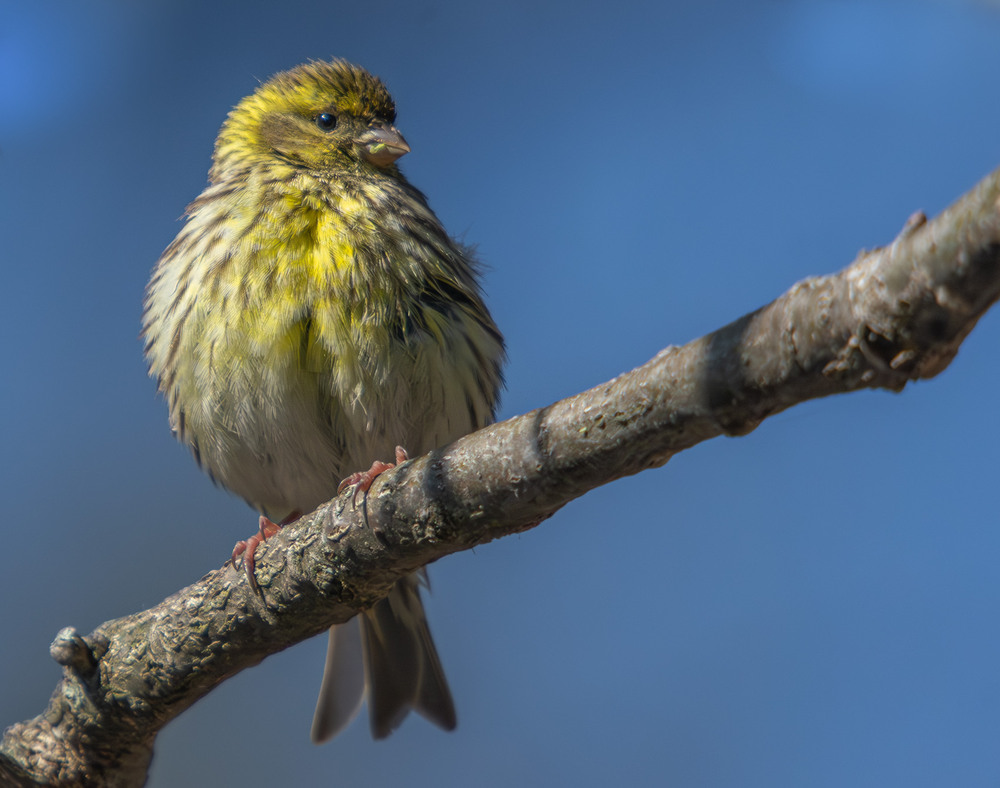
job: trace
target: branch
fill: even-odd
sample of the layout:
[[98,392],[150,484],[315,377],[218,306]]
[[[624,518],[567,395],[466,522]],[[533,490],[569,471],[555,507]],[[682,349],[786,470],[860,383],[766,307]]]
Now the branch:
[[676,453],[716,435],[746,435],[766,417],[808,399],[866,388],[902,389],[908,381],[935,376],[947,366],[963,340],[1000,293],[1000,169],[930,223],[916,213],[890,246],[861,253],[853,264],[837,274],[804,280],[772,303],[682,347],[668,347],[643,366],[581,394],[484,429],[381,475],[364,502],[354,506],[349,491],[289,526],[261,547],[256,571],[263,595],[254,594],[239,571],[223,566],[149,610],[106,623],[84,639],[71,630],[60,632],[51,654],[64,668],[64,676],[42,716],[9,727],[0,747],[0,785],[142,785],[159,728],[224,680],[278,651],[343,622],[384,596],[396,579],[443,556],[534,527],[570,501],[601,484],[663,464]]

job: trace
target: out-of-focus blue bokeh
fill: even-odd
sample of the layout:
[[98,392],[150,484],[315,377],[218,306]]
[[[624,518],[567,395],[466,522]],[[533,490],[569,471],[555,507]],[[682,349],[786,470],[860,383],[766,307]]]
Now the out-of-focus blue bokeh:
[[[143,289],[185,206],[204,186],[214,136],[228,109],[270,74],[311,58],[345,56],[382,75],[398,100],[399,125],[414,149],[401,163],[452,232],[480,248],[490,304],[510,343],[504,417],[550,403],[641,363],[667,344],[681,344],[773,299],[799,279],[845,267],[861,248],[888,243],[917,208],[934,215],[1000,163],[1000,9],[988,3],[929,0],[614,3],[320,2],[38,2],[0,9],[0,219],[2,250],[0,490],[4,501],[0,725],[41,713],[60,672],[46,650],[59,627],[88,631],[106,619],[144,609],[216,567],[255,525],[251,510],[208,482],[168,431],[165,405],[147,378],[137,335]],[[386,742],[371,743],[364,718],[328,747],[311,746],[308,733],[325,639],[299,645],[232,679],[171,724],[159,738],[150,785],[527,786],[995,786],[1000,778],[1000,502],[999,315],[983,319],[946,373],[897,394],[869,392],[809,403],[770,419],[747,438],[711,440],[658,469],[596,490],[535,530],[434,565],[431,623],[459,706],[460,728],[449,736],[414,717]]]

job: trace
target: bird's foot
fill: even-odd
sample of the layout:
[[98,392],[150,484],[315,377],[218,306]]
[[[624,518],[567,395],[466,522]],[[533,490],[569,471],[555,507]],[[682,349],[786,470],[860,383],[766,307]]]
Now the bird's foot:
[[299,512],[294,512],[279,523],[275,523],[262,514],[259,519],[259,530],[247,540],[242,540],[236,543],[232,552],[231,563],[236,567],[237,559],[241,557],[244,569],[250,586],[255,593],[260,593],[260,588],[255,577],[255,554],[258,547],[262,542],[274,535],[285,525],[297,519],[301,516]]
[[348,487],[355,487],[351,503],[355,503],[358,493],[367,493],[377,477],[383,473],[410,459],[404,447],[398,446],[395,449],[395,463],[388,463],[376,460],[367,471],[357,472],[342,480],[337,490],[338,494]]

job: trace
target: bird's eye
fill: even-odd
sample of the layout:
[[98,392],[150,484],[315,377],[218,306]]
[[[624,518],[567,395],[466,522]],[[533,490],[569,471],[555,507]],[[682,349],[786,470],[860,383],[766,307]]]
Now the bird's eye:
[[334,129],[337,123],[337,116],[331,113],[321,113],[315,117],[315,122],[320,129],[324,131],[330,131]]

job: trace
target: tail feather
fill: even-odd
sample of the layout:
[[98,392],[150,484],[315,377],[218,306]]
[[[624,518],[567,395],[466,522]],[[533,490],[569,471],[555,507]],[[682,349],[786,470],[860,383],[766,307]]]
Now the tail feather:
[[311,736],[313,742],[319,744],[327,741],[342,731],[353,719],[359,711],[364,697],[365,677],[359,616],[345,623],[330,629],[327,653],[322,682],[312,725]]
[[[388,597],[360,616],[360,630],[356,640],[343,637],[339,631],[347,627],[358,628],[354,621],[332,630],[324,677],[313,725],[313,741],[322,742],[336,734],[353,718],[362,694],[367,693],[371,731],[375,739],[385,738],[400,725],[410,711],[414,710],[446,731],[454,729],[457,722],[453,700],[427,622],[419,591],[420,575],[415,574],[400,580],[393,588]],[[364,681],[360,683],[356,669],[357,664],[363,664]],[[355,656],[350,658],[335,652],[351,649]],[[331,697],[330,693],[342,693],[342,698]]]

